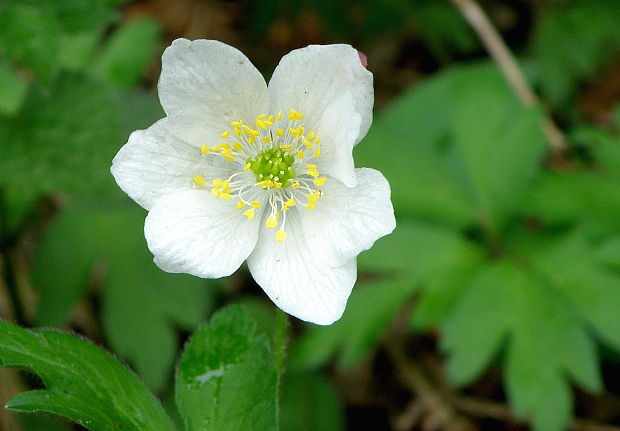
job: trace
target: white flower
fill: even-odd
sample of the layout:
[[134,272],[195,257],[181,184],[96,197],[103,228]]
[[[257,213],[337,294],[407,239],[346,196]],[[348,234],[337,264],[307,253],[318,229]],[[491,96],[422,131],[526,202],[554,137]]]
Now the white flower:
[[163,68],[158,86],[159,96],[166,116],[145,130],[135,131],[114,159],[111,171],[120,187],[149,212],[145,222],[145,235],[156,264],[165,271],[187,273],[206,278],[218,278],[232,274],[246,259],[253,277],[277,306],[300,319],[324,325],[339,320],[356,279],[356,256],[396,227],[388,183],[378,170],[353,167],[352,148],[364,137],[372,120],[373,91],[371,74],[362,65],[357,51],[348,45],[311,46],[293,51],[282,58],[267,86],[261,74],[239,50],[217,41],[176,39],[163,53]]

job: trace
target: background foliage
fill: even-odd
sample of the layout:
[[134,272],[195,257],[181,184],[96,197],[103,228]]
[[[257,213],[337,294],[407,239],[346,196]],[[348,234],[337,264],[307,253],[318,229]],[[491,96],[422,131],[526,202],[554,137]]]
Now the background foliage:
[[[481,2],[519,60],[528,79],[544,103],[525,109],[451,2],[426,0],[299,1],[107,0],[8,0],[0,3],[0,275],[0,364],[0,380],[0,402],[9,402],[0,415],[1,430],[135,429],[140,430],[447,430],[532,428],[539,431],[620,426],[620,110],[620,9],[616,0],[489,1]],[[374,124],[356,152],[356,165],[380,168],[391,182],[398,229],[359,257],[359,279],[343,318],[328,328],[292,321],[290,328],[243,269],[229,279],[214,281],[164,273],[153,265],[141,231],[145,213],[116,187],[109,172],[111,160],[132,130],[146,127],[163,115],[155,93],[161,51],[175,37],[220,39],[243,50],[267,77],[285,52],[310,43],[349,42],[366,53],[375,78],[377,107]],[[568,144],[563,152],[553,153],[540,124],[549,115],[560,125]],[[114,353],[114,357],[85,340],[51,328],[73,331]],[[22,412],[53,412],[77,423]]]

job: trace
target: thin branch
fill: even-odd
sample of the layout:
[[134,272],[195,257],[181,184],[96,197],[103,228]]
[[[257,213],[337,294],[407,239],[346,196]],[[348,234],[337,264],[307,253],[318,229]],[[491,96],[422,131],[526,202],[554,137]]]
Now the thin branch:
[[[529,85],[512,54],[506,44],[488,18],[483,10],[475,0],[451,0],[459,10],[474,30],[491,56],[498,65],[509,84],[523,104],[528,107],[540,105],[540,101]],[[545,116],[541,127],[554,153],[560,153],[567,149],[565,136],[549,116]]]

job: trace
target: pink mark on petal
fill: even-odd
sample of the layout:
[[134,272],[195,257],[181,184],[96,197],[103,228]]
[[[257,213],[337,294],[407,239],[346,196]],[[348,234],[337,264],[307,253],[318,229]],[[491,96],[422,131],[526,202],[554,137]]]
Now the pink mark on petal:
[[358,51],[358,53],[361,63],[364,67],[367,67],[368,64],[367,55],[360,51]]

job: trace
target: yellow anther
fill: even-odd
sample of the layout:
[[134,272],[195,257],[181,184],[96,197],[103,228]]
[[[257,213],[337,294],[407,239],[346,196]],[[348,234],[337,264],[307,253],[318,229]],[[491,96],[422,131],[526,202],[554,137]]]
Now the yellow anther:
[[249,135],[254,136],[259,136],[260,134],[260,132],[249,126],[245,126],[243,129],[244,132]]
[[219,147],[225,149],[230,149],[230,144],[226,142],[224,142],[220,144]]
[[257,116],[256,119],[259,120],[264,120],[262,119],[266,118],[266,114],[261,114]]
[[296,182],[292,184],[292,188],[295,189],[299,189],[301,186],[301,184],[297,182]]
[[265,222],[265,227],[270,228],[272,228],[271,229],[276,227],[278,223],[277,217],[276,214],[278,213],[272,213],[267,219]]
[[320,148],[317,148],[314,152],[314,157],[319,158],[321,156],[321,152]]
[[213,188],[211,191],[211,192],[215,197],[219,197],[220,193],[221,193],[221,189],[217,188]]
[[243,208],[244,206],[245,205],[243,201],[238,201],[236,205],[236,208],[239,210]]
[[320,175],[318,170],[314,169],[309,169],[307,173],[311,176],[315,178],[319,176]]
[[291,207],[296,205],[296,203],[294,199],[293,198],[289,198],[287,201],[283,202],[282,207],[282,211],[286,211]]
[[316,203],[314,202],[308,202],[310,203],[306,204],[306,208],[309,210],[312,210],[316,208]]
[[321,144],[320,143],[320,137],[318,136],[316,136],[315,141],[315,145]]
[[254,219],[254,214],[255,216],[254,209],[255,208],[251,208],[246,210],[242,213],[247,217],[248,222]]
[[257,184],[262,187],[275,187],[275,185],[273,181],[269,180],[264,180],[257,183]]
[[284,130],[282,129],[276,129],[276,135],[280,137],[282,137],[284,134]]
[[276,189],[280,189],[281,188],[283,184],[282,183],[277,181],[273,181],[273,185]]
[[250,204],[253,208],[259,208],[261,207],[261,203],[257,201],[251,201]]
[[244,121],[234,121],[230,122],[230,125],[234,127],[242,127],[244,123],[242,122]]
[[309,169],[317,169],[317,165],[313,164],[308,164],[305,166]]
[[286,145],[281,145],[281,147],[279,148],[286,149],[290,149],[292,145],[290,144],[284,144]]
[[193,181],[196,185],[200,187],[204,187],[206,184],[205,178],[203,176],[197,175],[193,177]]
[[304,155],[304,152],[302,150],[298,150],[297,153],[298,160],[299,159],[303,159]]
[[232,197],[232,195],[228,193],[223,192],[221,193],[220,193],[219,197],[226,200],[230,200]]
[[271,125],[273,124],[275,118],[273,114],[271,116],[270,114],[268,118],[267,121],[268,122],[270,126]]
[[225,148],[220,151],[220,153],[221,155],[228,156],[232,154],[232,152],[229,148]]
[[272,142],[272,141],[271,137],[265,136],[265,138],[264,136],[262,140],[264,143],[268,143]]
[[263,121],[259,119],[257,119],[256,122],[256,127],[260,129],[266,129],[267,127],[266,123]]
[[220,179],[221,178],[217,178],[212,181],[212,186],[218,188],[222,187],[224,184],[224,180]]
[[226,138],[230,136],[230,131],[228,130],[225,131],[220,134],[221,139],[222,138]]
[[276,118],[277,122],[278,121],[282,118],[282,111],[278,111]]
[[304,115],[294,109],[290,109],[288,112],[288,117],[289,121],[298,120],[299,120],[303,119]]
[[319,178],[315,178],[313,181],[313,182],[316,186],[320,187],[324,185],[325,185],[327,178],[325,177],[321,177]]
[[317,201],[321,196],[322,195],[318,192],[316,191],[307,195],[307,197],[308,201],[312,203]]
[[241,132],[241,128],[239,127],[235,127],[234,130],[234,134],[238,137],[240,137],[242,133]]
[[202,154],[208,154],[209,152],[209,147],[207,145],[203,144],[201,147],[201,150]]
[[248,139],[249,144],[252,144],[250,145],[254,144],[255,140],[255,136],[249,136]]
[[277,231],[275,237],[277,242],[284,242],[286,238],[286,232],[282,229],[281,229]]
[[224,159],[229,162],[234,162],[236,160],[234,156],[225,156]]
[[233,149],[236,151],[240,151],[244,148],[243,147],[239,142],[235,142],[233,145]]
[[244,166],[243,170],[246,171],[250,169],[251,168],[251,164],[249,163],[248,163]]
[[316,131],[312,131],[307,135],[307,139],[309,140],[311,140],[315,137]]
[[313,146],[312,142],[306,139],[304,139],[303,138],[302,143],[306,146],[307,150],[310,150],[312,147]]

